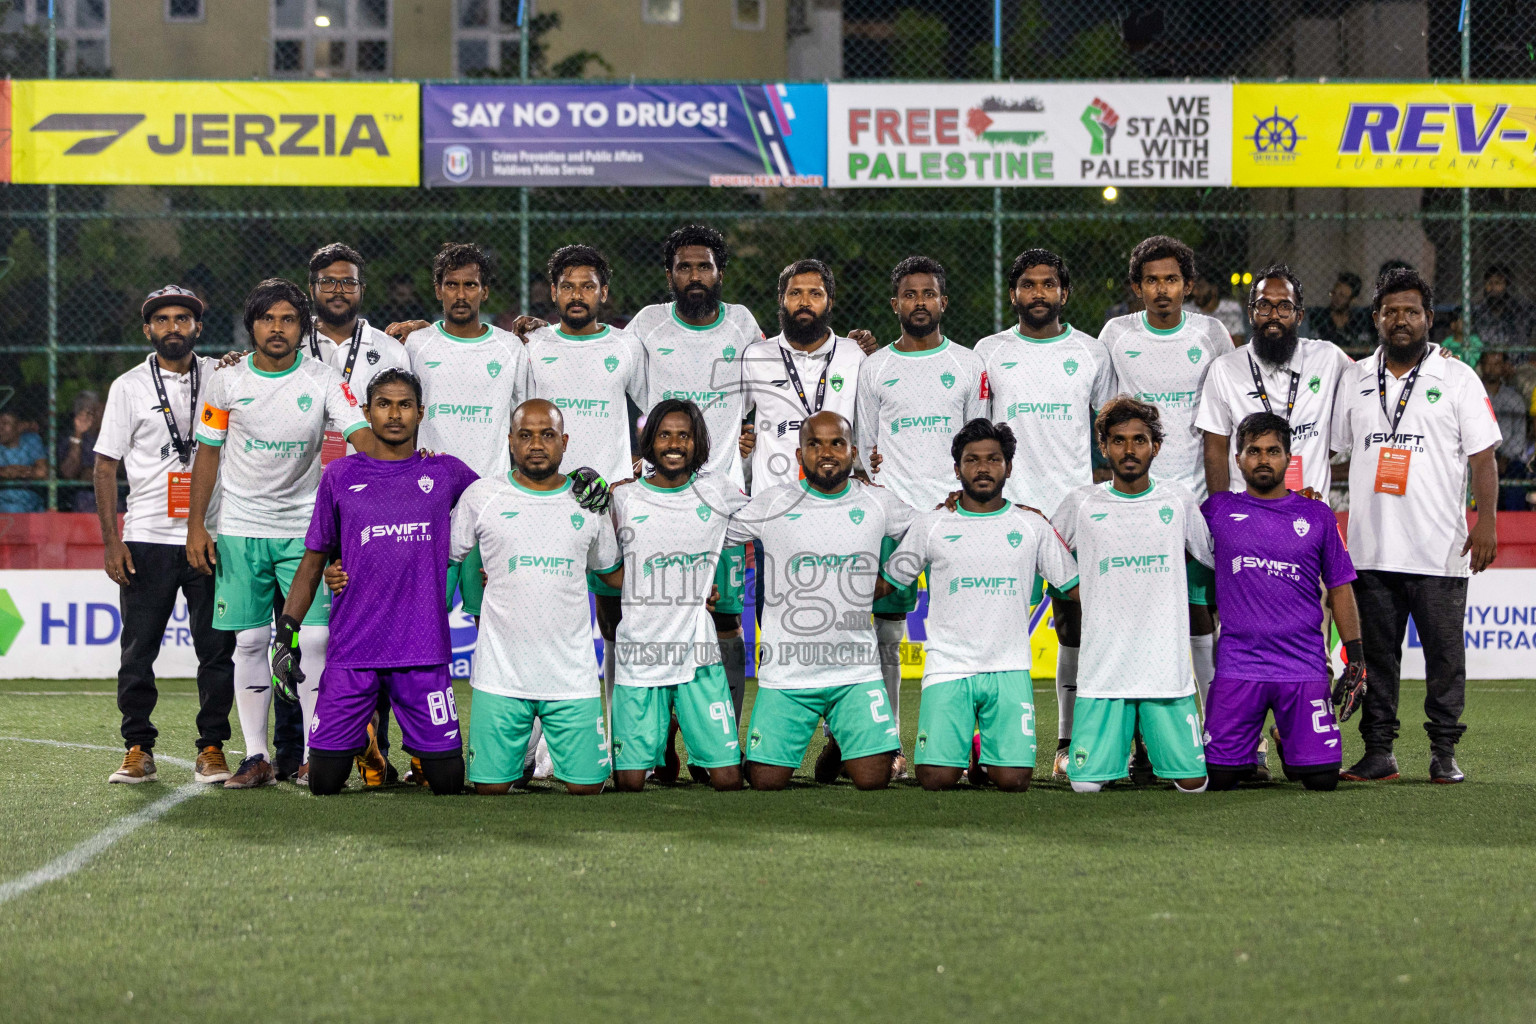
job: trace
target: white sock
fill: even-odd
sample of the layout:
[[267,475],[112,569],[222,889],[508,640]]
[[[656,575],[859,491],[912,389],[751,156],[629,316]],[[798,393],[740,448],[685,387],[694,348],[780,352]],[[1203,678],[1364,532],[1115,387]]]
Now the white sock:
[[1074,792],[1081,793],[1096,793],[1101,791],[1103,787],[1103,783],[1072,780],[1071,785]]
[[1203,715],[1209,686],[1215,674],[1214,659],[1214,634],[1199,636],[1191,636],[1190,643],[1194,671],[1201,709]]
[[876,622],[882,677],[887,693],[891,716],[897,727],[899,736],[900,722],[899,715],[901,676],[900,645],[905,633],[905,620],[889,620],[876,618]]
[[272,698],[269,653],[271,631],[268,625],[238,631],[233,663],[236,704],[246,757],[259,754],[271,761],[267,725]]
[[1072,734],[1074,705],[1077,688],[1077,679],[1080,648],[1059,645],[1055,684],[1058,704],[1058,740],[1069,740]]
[[317,703],[320,680],[325,668],[329,631],[329,626],[302,626],[299,635],[301,658],[301,668],[305,675],[305,681],[299,686],[299,695],[303,719],[305,745],[304,750],[304,762],[309,762],[309,746],[308,739]]
[[1185,789],[1179,786],[1175,786],[1176,790],[1180,792],[1192,795],[1202,793],[1206,791],[1208,784],[1208,779],[1203,779],[1201,785],[1196,789]]

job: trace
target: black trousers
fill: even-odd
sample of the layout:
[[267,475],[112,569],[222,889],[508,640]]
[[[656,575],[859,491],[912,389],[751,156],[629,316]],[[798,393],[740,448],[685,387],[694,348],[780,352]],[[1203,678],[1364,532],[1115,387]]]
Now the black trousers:
[[122,716],[121,731],[126,747],[138,745],[151,750],[159,733],[150,720],[158,699],[154,665],[179,592],[187,597],[188,625],[199,664],[197,679],[199,697],[197,749],[209,746],[221,747],[231,736],[229,717],[234,698],[232,658],[236,634],[213,629],[214,577],[201,574],[187,563],[185,546],[137,542],[126,543],[136,568],[128,586],[120,587],[121,635],[121,659],[118,677],[118,706]]
[[1361,569],[1353,587],[1360,617],[1367,669],[1367,689],[1360,715],[1360,732],[1367,748],[1390,749],[1399,734],[1398,714],[1401,650],[1411,614],[1422,642],[1426,666],[1425,728],[1434,751],[1451,751],[1466,729],[1459,721],[1465,705],[1465,662],[1464,627],[1468,579]]

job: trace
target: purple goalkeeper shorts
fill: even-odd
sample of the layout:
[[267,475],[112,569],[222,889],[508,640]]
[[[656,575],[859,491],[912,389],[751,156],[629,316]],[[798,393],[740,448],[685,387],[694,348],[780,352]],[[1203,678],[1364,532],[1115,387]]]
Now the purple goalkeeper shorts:
[[318,699],[310,729],[310,750],[324,754],[361,754],[367,747],[367,728],[376,707],[381,686],[389,694],[391,705],[402,734],[402,748],[420,757],[454,753],[461,749],[460,730],[448,665],[400,668],[350,669],[327,665],[320,680]]
[[1307,682],[1262,682],[1217,676],[1209,687],[1206,710],[1206,761],[1211,767],[1238,768],[1253,766],[1266,712],[1272,711],[1280,735],[1284,764],[1294,767],[1325,767],[1342,765],[1341,738],[1331,701],[1330,684],[1326,679]]

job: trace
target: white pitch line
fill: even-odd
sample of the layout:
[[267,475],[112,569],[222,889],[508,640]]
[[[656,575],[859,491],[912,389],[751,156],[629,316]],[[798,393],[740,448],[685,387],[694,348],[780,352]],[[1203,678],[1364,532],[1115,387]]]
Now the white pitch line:
[[[208,789],[208,785],[194,782],[180,787],[153,803],[116,821],[64,854],[34,871],[0,884],[0,906],[45,884],[65,878],[86,866],[91,860],[140,827],[154,822],[178,805]],[[120,748],[43,739],[0,736],[0,742],[18,742],[68,748],[115,752]],[[157,760],[189,769],[194,767],[191,761],[162,755]]]

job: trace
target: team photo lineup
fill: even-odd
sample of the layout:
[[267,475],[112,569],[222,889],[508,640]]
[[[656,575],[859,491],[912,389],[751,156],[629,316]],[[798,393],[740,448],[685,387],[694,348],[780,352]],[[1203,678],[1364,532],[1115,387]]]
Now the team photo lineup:
[[[1331,341],[1305,338],[1302,281],[1281,262],[1255,272],[1246,294],[1247,344],[1187,302],[1198,273],[1193,250],[1169,235],[1149,236],[1128,253],[1127,280],[1142,309],[1110,318],[1096,337],[1071,326],[1071,255],[1030,247],[1013,259],[1004,283],[1016,324],[980,340],[945,336],[946,272],[939,254],[907,256],[890,273],[891,324],[838,324],[835,269],[814,258],[791,259],[777,278],[778,334],[731,301],[730,247],[714,227],[689,223],[655,244],[671,300],[631,312],[607,308],[611,271],[600,245],[565,245],[547,258],[552,323],[525,313],[507,331],[482,320],[495,260],[475,243],[445,243],[431,259],[440,320],[369,323],[367,256],[340,242],[315,250],[306,283],[261,280],[244,303],[250,352],[202,352],[203,299],[177,283],[150,292],[141,305],[149,357],[112,383],[96,443],[95,486],[109,575],[120,587],[123,656],[117,687],[125,756],[111,783],[155,781],[155,657],[179,593],[185,598],[199,665],[195,780],[239,790],[292,781],[319,795],[408,783],[440,795],[505,793],[550,776],[574,796],[637,791],[687,775],[719,791],[788,789],[821,727],[815,782],[1027,791],[1052,723],[1035,720],[1031,610],[1045,600],[1057,641],[1054,781],[1088,794],[1127,780],[1195,794],[1270,781],[1269,753],[1305,791],[1397,778],[1401,654],[1410,614],[1425,652],[1429,781],[1458,784],[1466,676],[1462,631],[1469,577],[1495,562],[1500,428],[1477,373],[1430,340],[1433,288],[1413,267],[1388,267],[1367,291],[1378,349],[1357,362]],[[466,726],[454,698],[450,617],[458,598],[477,626]],[[928,593],[919,706],[901,707],[902,646],[921,588]],[[1336,473],[1348,480],[1348,536],[1327,501]],[[1346,766],[1341,730],[1355,718],[1365,754]],[[411,758],[401,778],[387,757],[392,741]],[[120,463],[129,485],[120,528],[116,480]],[[915,745],[903,746],[901,715],[916,717]]]

